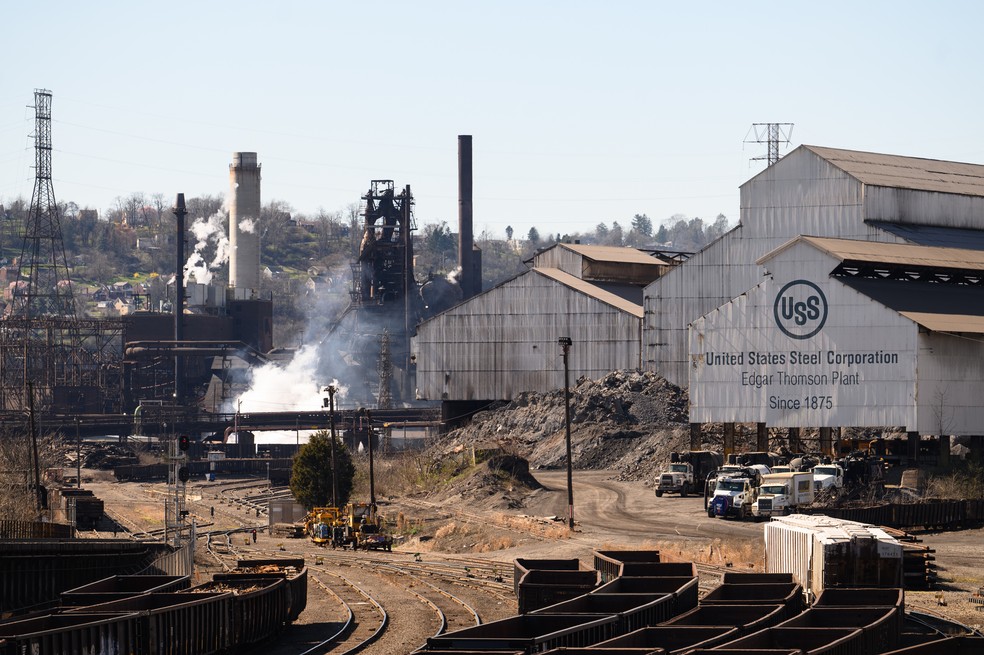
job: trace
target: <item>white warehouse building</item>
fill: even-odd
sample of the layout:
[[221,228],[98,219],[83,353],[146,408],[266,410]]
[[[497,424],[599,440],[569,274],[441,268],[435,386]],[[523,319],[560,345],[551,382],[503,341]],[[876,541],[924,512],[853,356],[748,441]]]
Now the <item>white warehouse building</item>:
[[641,369],[642,297],[644,286],[676,264],[670,256],[662,258],[631,248],[569,244],[557,244],[533,256],[531,269],[421,323],[412,341],[412,358],[416,367],[417,398],[442,401],[446,418],[465,414],[495,400],[511,400],[524,391],[550,391],[564,386],[564,371],[560,338],[569,337],[573,342],[569,352],[569,375],[572,382],[581,376],[598,379],[617,369]]
[[903,426],[908,432],[937,435],[979,435],[984,423],[984,315],[984,251],[803,236],[795,238],[760,259],[760,283],[692,323],[690,334],[690,411],[692,422],[766,423],[777,427],[836,426]]
[[890,243],[906,243],[984,249],[984,166],[818,147],[802,145],[741,186],[740,225],[646,287],[643,355],[647,369],[654,370],[679,386],[688,386],[690,367],[688,325],[760,283],[762,274],[756,260],[801,234]]

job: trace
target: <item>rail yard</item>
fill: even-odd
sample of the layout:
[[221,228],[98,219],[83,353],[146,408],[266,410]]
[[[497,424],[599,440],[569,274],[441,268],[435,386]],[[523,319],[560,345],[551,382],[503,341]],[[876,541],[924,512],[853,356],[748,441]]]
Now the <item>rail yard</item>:
[[[823,645],[813,633],[824,626],[833,644],[855,643],[854,650],[832,650],[828,652],[882,653],[870,644],[902,645],[897,636],[886,640],[876,626],[900,620],[894,611],[813,609],[801,614],[799,592],[791,594],[792,583],[758,582],[757,592],[720,585],[735,574],[761,574],[762,525],[703,517],[702,498],[653,498],[652,489],[638,483],[614,481],[608,471],[578,472],[578,528],[570,534],[549,519],[564,503],[562,472],[541,470],[536,474],[545,487],[531,514],[508,516],[468,507],[397,498],[382,499],[380,512],[418,516],[422,534],[433,535],[446,525],[480,526],[450,550],[479,550],[483,539],[508,537],[509,547],[487,552],[440,552],[427,546],[435,539],[399,538],[392,553],[323,547],[306,538],[287,538],[267,532],[266,503],[285,494],[264,479],[243,478],[190,484],[188,508],[198,525],[196,569],[188,585],[207,590],[243,562],[280,561],[303,571],[306,584],[305,608],[288,624],[279,625],[256,651],[243,646],[236,652],[281,654],[365,652],[369,653],[458,652],[475,649],[477,641],[499,640],[496,652],[535,652],[550,645],[588,647],[586,640],[617,640],[604,648],[656,648],[658,642],[684,653],[679,628],[671,639],[663,623],[694,625],[683,632],[693,637],[743,639],[742,648],[780,647],[795,637],[818,648]],[[955,611],[966,624],[978,616],[969,600],[970,592],[957,589],[981,582],[972,551],[981,534],[979,529],[921,537],[935,548],[939,562],[948,572],[942,606],[936,591],[905,592],[905,606],[920,613],[921,637],[912,634],[915,623],[907,624],[905,640],[923,639],[939,628],[925,625]],[[109,520],[80,536],[104,539],[159,538],[164,484],[97,482],[90,485],[104,503]],[[594,632],[582,633],[571,620],[555,618],[555,614],[582,616],[602,612],[602,607],[623,618]],[[746,605],[767,605],[775,599],[760,597],[771,584],[782,605],[796,605],[765,621]],[[559,641],[541,640],[542,630],[564,623]],[[626,596],[647,597],[648,610],[638,610]],[[579,580],[577,585],[544,584],[557,583],[573,572]],[[640,576],[666,578],[658,582],[632,581]],[[736,617],[723,622],[732,628],[721,629],[722,613]],[[719,596],[743,598],[720,605]],[[875,627],[862,630],[860,615]],[[558,560],[573,571],[556,570]],[[687,575],[695,579],[682,593]],[[772,631],[763,636],[751,628]]]

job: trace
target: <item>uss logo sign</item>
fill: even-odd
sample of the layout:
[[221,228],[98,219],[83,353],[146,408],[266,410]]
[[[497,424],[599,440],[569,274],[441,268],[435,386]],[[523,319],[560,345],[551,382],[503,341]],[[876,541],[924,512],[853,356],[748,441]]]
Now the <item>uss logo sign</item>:
[[795,280],[783,286],[776,297],[774,305],[774,317],[777,325],[782,332],[793,339],[807,339],[817,334],[825,324],[828,312],[828,303],[821,289],[815,284],[806,280]]

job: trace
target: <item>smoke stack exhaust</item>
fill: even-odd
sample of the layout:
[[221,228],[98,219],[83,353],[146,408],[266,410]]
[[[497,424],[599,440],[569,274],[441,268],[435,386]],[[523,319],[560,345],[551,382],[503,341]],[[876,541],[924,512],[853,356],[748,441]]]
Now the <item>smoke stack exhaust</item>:
[[472,135],[458,135],[458,175],[459,197],[459,266],[461,270],[460,283],[463,301],[481,292],[481,272],[476,270],[476,259],[473,238],[473,184],[472,161]]

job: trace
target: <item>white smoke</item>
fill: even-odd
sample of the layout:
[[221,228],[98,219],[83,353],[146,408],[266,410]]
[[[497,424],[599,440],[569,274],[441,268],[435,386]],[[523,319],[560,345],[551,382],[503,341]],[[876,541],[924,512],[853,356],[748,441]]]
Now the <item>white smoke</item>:
[[[237,408],[243,412],[309,411],[326,410],[324,399],[328,397],[327,386],[335,386],[335,407],[340,410],[350,395],[350,387],[344,380],[347,364],[332,355],[332,349],[322,342],[326,324],[337,317],[347,301],[345,283],[340,281],[332,285],[332,292],[324,291],[307,305],[309,324],[302,345],[287,364],[272,363],[253,370],[249,389],[227,407],[225,411],[234,412]],[[263,431],[256,434],[257,441],[263,443],[305,443],[311,432],[281,431]]]
[[[193,274],[196,282],[207,285],[211,283],[214,271],[220,268],[227,263],[229,256],[229,240],[223,225],[224,213],[220,211],[207,218],[196,218],[188,230],[195,236],[196,242],[192,252],[184,266],[184,270],[186,283]],[[215,253],[211,263],[207,261],[205,256],[210,246],[214,248]]]
[[317,349],[312,346],[303,346],[296,353],[292,360],[285,366],[273,363],[254,370],[251,388],[241,395],[239,399],[241,411],[248,412],[303,411],[315,411],[323,408],[324,386],[317,381],[316,376],[318,361]]
[[252,218],[246,218],[244,219],[237,219],[238,229],[239,227],[240,232],[252,234],[256,232],[256,220]]
[[459,284],[459,279],[462,273],[462,268],[459,266],[454,269],[447,274],[446,279],[453,284]]

